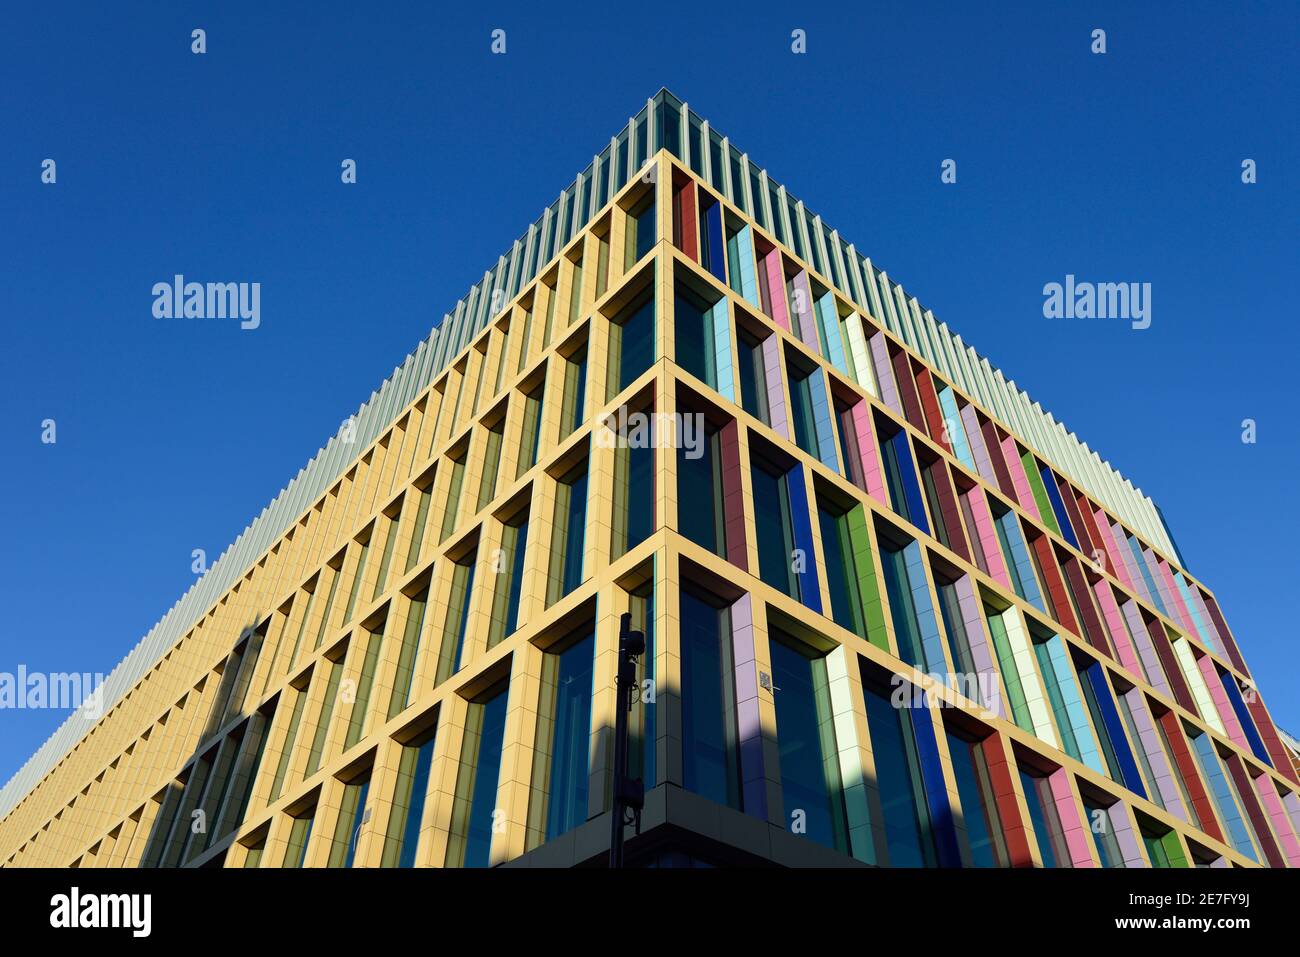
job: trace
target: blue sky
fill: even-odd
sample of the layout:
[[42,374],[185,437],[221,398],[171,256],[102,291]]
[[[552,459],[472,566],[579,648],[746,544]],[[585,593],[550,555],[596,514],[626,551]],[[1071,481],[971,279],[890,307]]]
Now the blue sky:
[[[109,671],[193,581],[192,550],[215,557],[657,88],[674,90],[1161,504],[1192,571],[1216,592],[1278,722],[1300,732],[1290,605],[1296,584],[1294,484],[1300,411],[1286,368],[1297,344],[1292,287],[1297,263],[1298,14],[1295,4],[1088,4],[1072,12],[1043,5],[860,4],[826,15],[756,2],[741,17],[719,5],[608,6],[597,20],[520,4],[448,13],[440,5],[322,4],[288,14],[256,3],[11,5],[0,17],[0,312],[4,321],[0,365],[0,671]],[[262,326],[154,321],[150,288],[178,272],[198,280],[260,281]],[[1152,325],[1042,318],[1043,285],[1065,278],[1152,283]],[[0,779],[6,779],[63,719],[53,711],[0,712]],[[358,184],[339,183],[342,159],[358,161]],[[190,54],[192,28],[207,29],[208,53]],[[507,55],[489,53],[490,31],[507,30]],[[57,160],[58,184],[40,184],[40,162]],[[1106,29],[1108,53],[1090,54],[1090,32]],[[1258,184],[1241,184],[1242,159],[1258,162]],[[940,163],[957,160],[958,183],[940,184]],[[807,54],[790,53],[792,29],[807,30]],[[40,443],[42,419],[57,420],[57,444]],[[1258,421],[1258,443],[1242,444],[1242,419]]]

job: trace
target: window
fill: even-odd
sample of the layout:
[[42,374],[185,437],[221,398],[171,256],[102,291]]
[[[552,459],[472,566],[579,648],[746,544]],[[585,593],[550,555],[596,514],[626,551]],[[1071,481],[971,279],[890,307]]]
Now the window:
[[[919,548],[914,541],[900,547],[882,538],[880,542],[881,565],[900,658],[915,667],[926,671],[926,658],[917,603],[918,596],[908,570],[908,551],[915,551],[919,557]],[[924,588],[924,581],[919,585]]]
[[547,607],[576,588],[583,581],[583,572],[588,476],[588,464],[585,459],[557,482],[554,526],[551,550],[551,574],[548,583]]
[[742,807],[733,653],[729,608],[713,604],[684,589],[680,597],[683,784],[687,789],[718,803],[738,809]]
[[489,650],[517,629],[524,572],[524,564],[528,527],[527,511],[523,511],[514,522],[505,524],[502,529],[500,569],[493,598],[492,617],[488,639]]
[[1232,847],[1249,859],[1258,862],[1259,860],[1242,812],[1236,801],[1224,767],[1209,733],[1197,732],[1191,736],[1193,754],[1207,785],[1207,790]]
[[419,488],[416,512],[412,525],[405,570],[409,572],[418,563],[424,537],[432,494],[432,476],[420,490]]
[[880,446],[882,466],[892,508],[898,514],[928,534],[929,529],[907,435],[904,430],[898,429],[887,438],[881,433]]
[[816,419],[816,408],[812,392],[812,379],[821,372],[815,368],[808,370],[800,368],[798,364],[791,362],[789,366],[791,407],[791,416],[793,420],[796,444],[816,459],[822,457],[818,439]]
[[944,581],[936,574],[935,581],[944,633],[954,666],[958,673],[969,678],[977,675],[978,670],[975,664],[969,636],[960,603],[957,581]]
[[628,211],[626,245],[624,271],[629,270],[646,255],[649,253],[655,241],[655,217],[656,207],[654,190],[652,189]]
[[791,498],[786,473],[753,457],[751,473],[761,580],[792,597],[799,597],[799,583],[794,564],[794,552],[795,548]]
[[288,767],[294,753],[294,746],[307,698],[307,690],[286,689],[286,693],[293,693],[294,700],[281,746],[282,747],[269,794],[268,802],[273,803],[279,798]]
[[[1106,807],[1084,795],[1083,804],[1088,826],[1101,868],[1125,868],[1123,853],[1114,830],[1111,813],[1112,809]],[[1123,807],[1118,805],[1114,809],[1123,814]]]
[[589,628],[566,639],[560,650],[548,652],[544,657],[541,677],[542,693],[539,709],[538,741],[547,743],[535,752],[533,781],[538,783],[531,802],[529,827],[532,846],[565,833],[587,819],[588,804],[591,707],[594,667],[594,634]]
[[585,342],[572,356],[565,360],[561,416],[561,441],[580,427],[584,422],[587,368],[587,350]]
[[576,322],[580,315],[583,297],[583,263],[581,258],[574,262],[570,278],[569,301],[569,306],[567,324],[571,325]]
[[458,521],[458,514],[466,467],[466,452],[461,452],[458,457],[450,462],[451,473],[446,493],[445,509],[439,542],[445,541],[456,528]]
[[625,389],[653,363],[655,352],[655,300],[652,289],[643,294],[622,310],[611,320],[609,368],[612,380],[607,394],[611,399]]
[[495,497],[501,450],[503,439],[504,420],[494,427],[487,430],[484,451],[484,461],[477,504],[475,511],[481,510],[485,506]]
[[743,331],[738,331],[739,359],[739,375],[741,390],[742,407],[750,414],[764,423],[770,425],[770,417],[762,343]]
[[1152,867],[1157,868],[1184,868],[1188,866],[1181,842],[1176,832],[1139,812],[1135,812],[1145,847]]
[[524,403],[520,441],[520,447],[516,479],[537,464],[540,440],[542,422],[541,409],[543,385],[539,384],[532,392],[524,396]]
[[407,868],[415,865],[430,777],[430,771],[435,745],[435,733],[432,729],[425,736],[402,748],[398,766],[398,776],[385,837],[381,866]]
[[411,703],[415,668],[418,661],[428,601],[428,586],[409,599],[405,629],[398,654],[387,716],[391,719]]
[[303,868],[307,859],[311,834],[316,809],[314,805],[293,818],[289,836],[286,845],[286,850],[282,865],[285,868]]
[[354,864],[356,851],[361,830],[364,823],[371,774],[368,768],[361,777],[344,785],[334,834],[327,866],[334,868],[351,868]]
[[496,816],[497,796],[507,710],[508,686],[504,682],[488,694],[487,700],[471,704],[467,717],[445,866],[454,867],[487,867],[490,863],[490,854]]
[[849,853],[848,824],[839,769],[839,760],[825,659],[807,651],[794,639],[775,632],[770,646],[776,709],[782,792],[788,825],[792,815],[801,812],[806,836],[811,840],[844,853]]
[[369,634],[361,669],[354,694],[354,698],[344,743],[345,751],[358,743],[364,734],[375,675],[380,659],[386,622],[380,622],[377,628]]
[[384,525],[383,542],[380,565],[371,597],[372,600],[377,599],[384,589],[386,583],[401,516],[401,502],[399,501],[395,512],[390,516],[386,514],[380,517],[380,522]]
[[338,690],[344,668],[345,649],[342,658],[331,663],[313,739],[303,778],[309,777],[319,769],[331,722],[335,703],[338,697]]
[[1022,767],[1018,770],[1030,820],[1030,829],[1037,845],[1043,866],[1049,868],[1071,866],[1071,860],[1048,778],[1031,772]]
[[725,557],[726,551],[724,497],[722,473],[721,432],[697,413],[697,419],[703,423],[703,429],[695,430],[699,440],[695,448],[688,448],[685,442],[678,443],[678,526],[686,537],[716,554]]
[[477,550],[477,546],[462,562],[452,562],[451,585],[445,626],[434,683],[435,687],[460,670],[463,662],[464,647],[469,625]]
[[998,814],[996,798],[982,742],[969,740],[951,730],[947,730],[947,742],[960,802],[962,827],[958,830],[965,835],[966,858],[973,867],[1007,867],[1009,859]]
[[[864,558],[869,561],[869,545],[860,505],[850,511],[823,500],[819,495],[817,503],[824,557],[824,567],[830,592],[833,621],[863,637],[868,637],[855,551],[862,553]],[[857,532],[855,542],[854,528]]]
[[896,707],[890,700],[888,690],[875,683],[863,684],[868,724],[890,866],[902,867],[937,866],[937,855],[913,724],[914,720],[930,720],[924,709],[915,718],[908,707]]
[[674,304],[675,356],[678,365],[714,389],[718,389],[717,325],[721,316],[725,328],[726,300],[707,301],[685,286],[677,285]]
[[614,467],[611,560],[618,558],[650,536],[654,523],[655,504],[654,497],[655,467],[655,450],[650,436],[644,431],[630,437],[621,437],[614,451]]
[[367,532],[365,541],[359,543],[359,556],[354,570],[352,584],[342,622],[343,626],[349,624],[352,618],[364,575],[370,547],[370,538],[373,533],[373,528]]

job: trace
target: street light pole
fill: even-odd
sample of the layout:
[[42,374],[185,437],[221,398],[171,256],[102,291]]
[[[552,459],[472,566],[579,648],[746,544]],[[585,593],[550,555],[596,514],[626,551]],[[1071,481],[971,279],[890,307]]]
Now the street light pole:
[[[632,707],[631,692],[636,686],[637,660],[645,651],[644,634],[631,630],[631,614],[625,611],[620,618],[618,661],[616,684],[616,705],[614,755],[614,780],[609,868],[622,868],[624,864],[624,828],[629,823],[636,823],[639,834],[640,815],[644,802],[644,785],[641,778],[628,778],[629,740],[629,713]],[[628,811],[633,815],[628,819]]]

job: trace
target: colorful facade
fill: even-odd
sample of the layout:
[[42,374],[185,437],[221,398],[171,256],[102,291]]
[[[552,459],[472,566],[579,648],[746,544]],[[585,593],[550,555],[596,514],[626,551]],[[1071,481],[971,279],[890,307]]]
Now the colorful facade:
[[729,864],[1090,867],[1300,865],[1300,780],[1213,594],[1186,569],[1155,505],[696,114],[663,90],[620,132],[111,675],[98,721],[74,715],[0,793],[0,862],[7,866],[562,866],[603,862],[608,847],[617,622],[626,611],[648,640],[632,715],[632,764],[648,789],[639,837],[627,833],[631,865]]

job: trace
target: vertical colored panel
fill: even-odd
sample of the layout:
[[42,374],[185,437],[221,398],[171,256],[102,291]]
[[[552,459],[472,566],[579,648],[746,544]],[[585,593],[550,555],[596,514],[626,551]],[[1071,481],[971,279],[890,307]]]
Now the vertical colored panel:
[[769,335],[762,342],[764,372],[767,390],[769,418],[772,429],[786,439],[791,439],[791,428],[780,371],[781,367],[778,338],[776,335]]
[[1147,794],[1135,759],[1128,745],[1122,722],[1101,665],[1095,662],[1083,669],[1082,675],[1089,683],[1120,767],[1124,785],[1135,793],[1145,798]]
[[687,178],[676,193],[676,208],[679,225],[679,231],[676,237],[678,247],[693,261],[698,261],[698,226],[696,212],[696,188],[694,179]]
[[921,547],[917,541],[911,541],[904,549],[904,558],[909,587],[921,636],[922,651],[926,673],[944,678],[945,683],[951,684],[949,673],[950,669],[946,666],[942,636],[938,622],[938,616],[930,598],[928,582],[925,570]]
[[1032,541],[1031,545],[1038,559],[1038,564],[1044,578],[1052,608],[1053,617],[1064,626],[1077,633],[1081,630],[1069,602],[1051,544],[1044,535],[1039,534]]
[[978,416],[973,407],[966,405],[959,410],[972,451],[978,473],[987,482],[992,485],[997,486],[997,475],[994,468],[985,443],[985,439],[980,427]]
[[1084,828],[1078,805],[1069,786],[1068,772],[1063,768],[1059,768],[1047,777],[1070,857],[1070,866],[1077,868],[1088,868],[1096,866],[1092,857],[1090,836]]
[[717,391],[734,403],[739,403],[735,385],[735,361],[731,346],[731,336],[728,300],[724,298],[718,301],[708,312],[706,319],[711,329],[714,349],[717,384]]
[[891,347],[890,352],[896,383],[902,402],[905,417],[909,423],[921,431],[925,431],[925,424],[912,372],[910,357],[902,349]]
[[1103,579],[1098,581],[1093,587],[1101,611],[1117,651],[1119,663],[1134,675],[1150,681],[1137,657],[1132,641],[1122,618],[1110,584]]
[[979,704],[996,716],[1008,718],[1003,712],[999,676],[995,660],[995,656],[979,606],[979,602],[969,575],[963,575],[955,584],[962,620],[978,678]]
[[892,367],[889,361],[887,341],[882,332],[877,332],[869,340],[871,357],[877,380],[880,386],[880,398],[886,406],[899,415],[904,414]]
[[952,390],[946,386],[937,394],[946,431],[954,454],[962,464],[972,471],[978,471],[963,425]]
[[751,597],[747,593],[730,606],[732,637],[738,744],[742,795],[741,805],[745,813],[761,820],[767,820],[767,781],[761,720],[761,704],[755,664],[755,641]]
[[1175,654],[1162,624],[1157,621],[1147,622],[1147,629],[1153,646],[1162,665],[1175,699],[1185,708],[1193,714],[1199,713],[1181,669],[1175,658]]
[[1059,500],[1064,507],[1066,515],[1059,519],[1063,529],[1070,527],[1076,539],[1070,543],[1086,554],[1090,554],[1095,547],[1089,537],[1089,531],[1076,504],[1074,492],[1065,480],[1053,473],[1049,473],[1054,478],[1058,495],[1054,502]]
[[929,467],[929,472],[939,503],[943,524],[948,529],[949,547],[968,561],[971,557],[964,535],[960,512],[946,462],[940,459]]
[[1164,807],[1171,813],[1190,823],[1194,823],[1190,817],[1175,779],[1173,770],[1167,758],[1144,695],[1141,689],[1134,687],[1123,695],[1135,727],[1137,738],[1135,745],[1143,750],[1154,777],[1153,786],[1159,793]]
[[1196,665],[1207,693],[1213,702],[1215,712],[1221,719],[1222,727],[1217,729],[1244,750],[1249,750],[1250,746],[1244,734],[1239,720],[1228,699],[1227,694],[1220,680],[1219,674],[1212,659],[1207,656],[1194,657]]
[[879,457],[879,452],[871,420],[870,410],[866,401],[859,401],[852,408],[851,414],[856,435],[867,493],[885,506],[889,504]]
[[806,557],[798,574],[801,602],[815,612],[821,613],[822,609],[819,586],[816,571],[815,554],[806,486],[802,466],[796,465],[786,474],[788,486],[795,547]]
[[1054,474],[1049,467],[1043,466],[1040,470],[1040,475],[1043,487],[1060,533],[1069,544],[1076,548],[1080,547],[1078,539],[1073,529],[1058,488]]
[[1073,670],[1069,663],[1063,642],[1059,635],[1053,635],[1046,641],[1047,655],[1069,727],[1078,747],[1080,761],[1100,774],[1106,773],[1076,682]]
[[835,368],[847,375],[850,371],[847,362],[834,294],[829,291],[817,301],[815,306],[821,334],[825,341],[825,354]]
[[854,313],[849,316],[844,325],[855,378],[859,385],[874,397],[879,398],[879,390],[876,384],[873,366],[870,359],[869,349],[863,329],[861,317]]
[[980,543],[980,550],[985,557],[988,564],[988,574],[1009,590],[1011,583],[1004,561],[985,492],[977,486],[964,495],[976,527],[975,533]]
[[996,426],[990,420],[983,420],[981,425],[984,441],[996,478],[995,484],[1004,495],[1015,497],[1014,483],[1005,458],[1002,452]]
[[1221,685],[1236,716],[1252,752],[1258,760],[1269,766],[1273,764],[1243,699],[1235,678],[1230,673],[1219,671]]
[[1020,461],[1023,467],[1041,519],[1046,526],[1058,535],[1063,535],[1051,503],[1048,498],[1040,467],[1032,453],[1025,451],[1021,453]]
[[1010,476],[1015,499],[1026,512],[1035,518],[1046,523],[1031,489],[1015,439],[1010,436],[1004,436],[1000,442],[1003,458]]
[[1122,607],[1130,634],[1135,643],[1148,680],[1155,688],[1167,696],[1172,696],[1172,689],[1164,673],[1163,667],[1157,655],[1148,630],[1136,602],[1127,599]]
[[743,571],[747,571],[747,541],[744,497],[738,433],[739,427],[735,420],[731,420],[719,433],[723,497],[724,532],[728,560]]
[[1042,740],[1058,750],[1062,750],[1062,745],[1055,732],[1045,691],[1035,668],[1034,659],[1019,610],[1012,606],[1002,617],[1033,726],[1033,733]]
[[1178,637],[1170,643],[1183,677],[1202,717],[1212,728],[1221,734],[1227,733],[1212,700],[1201,673],[1196,664],[1191,647],[1184,638]]
[[916,383],[922,410],[930,437],[951,454],[953,450],[951,444],[948,440],[939,403],[930,372],[923,366],[916,374]]
[[1288,817],[1272,779],[1266,773],[1254,778],[1261,802],[1284,851],[1289,867],[1300,867],[1300,843]]
[[742,296],[756,308],[760,307],[760,298],[758,292],[754,258],[754,248],[752,230],[749,224],[745,224],[736,236],[739,247],[739,262],[740,266],[739,289]]
[[788,332],[792,331],[789,317],[781,256],[780,251],[774,248],[763,259],[762,268],[768,288],[772,313],[772,317],[778,326]]
[[832,421],[831,405],[827,394],[825,372],[818,367],[808,379],[813,407],[814,425],[816,433],[820,461],[833,471],[841,473]]
[[1212,631],[1206,624],[1206,617],[1202,613],[1204,607],[1194,589],[1189,587],[1181,574],[1174,574],[1173,579],[1176,587],[1190,616],[1195,633],[1207,649],[1219,654],[1223,654],[1223,650]]
[[932,717],[928,708],[921,708],[914,713],[912,723],[921,769],[931,825],[933,829],[939,865],[943,867],[961,867],[961,861],[954,820],[943,773],[943,765],[937,745]]
[[1217,820],[1211,798],[1207,791],[1181,728],[1181,724],[1175,712],[1167,711],[1157,719],[1163,730],[1165,739],[1169,744],[1173,759],[1190,799],[1201,830],[1222,843],[1225,839]]
[[725,242],[723,228],[721,203],[713,203],[704,213],[702,223],[705,233],[703,240],[704,250],[707,254],[707,265],[711,274],[722,283],[726,284],[725,265]]
[[1284,747],[1258,693],[1252,693],[1247,703],[1250,714],[1254,717],[1254,723],[1272,759],[1271,765],[1294,782],[1300,783],[1288,753]]
[[982,740],[981,746],[987,764],[1010,861],[1011,867],[1032,867],[1033,863],[1030,841],[1031,836],[1021,815],[1013,781],[1013,769],[1008,761],[999,735],[994,733]]
[[1083,633],[1088,642],[1099,651],[1111,657],[1115,657],[1115,651],[1108,646],[1105,641],[1106,633],[1096,609],[1082,569],[1074,555],[1067,554],[1063,563],[1063,571],[1070,589],[1074,596],[1079,615],[1082,619]]
[[1215,599],[1211,596],[1202,594],[1202,598],[1211,619],[1218,633],[1220,641],[1229,658],[1238,671],[1247,677],[1251,677],[1251,673],[1243,659],[1219,608]]
[[1131,592],[1136,593],[1136,589],[1129,575],[1128,570],[1116,543],[1112,532],[1108,517],[1102,510],[1097,509],[1094,513],[1097,528],[1107,559],[1107,570]]
[[792,296],[791,315],[792,326],[799,339],[817,355],[822,355],[822,350],[817,334],[813,307],[814,301],[806,272],[800,271],[792,280],[794,291]]
[[860,504],[848,513],[848,527],[859,591],[861,597],[868,641],[885,651],[890,651],[880,584],[875,565],[875,558],[866,524],[865,509]]
[[1286,865],[1268,824],[1267,818],[1256,796],[1249,777],[1240,759],[1233,753],[1225,760],[1248,818],[1254,830],[1257,839],[1271,867],[1282,868]]
[[1047,611],[1043,598],[1038,585],[1032,562],[1027,549],[1020,524],[1014,512],[1009,511],[995,521],[1001,530],[1010,553],[1007,557],[1007,565],[1014,565],[1021,585],[1022,598],[1041,611]]

